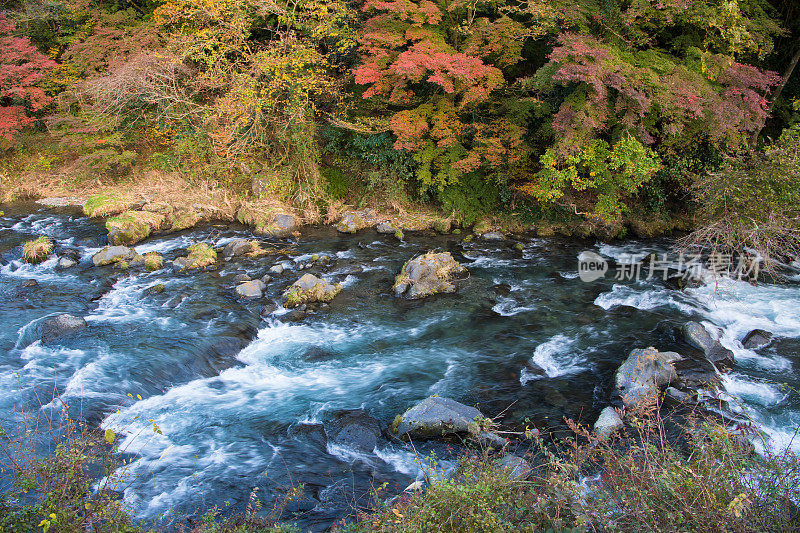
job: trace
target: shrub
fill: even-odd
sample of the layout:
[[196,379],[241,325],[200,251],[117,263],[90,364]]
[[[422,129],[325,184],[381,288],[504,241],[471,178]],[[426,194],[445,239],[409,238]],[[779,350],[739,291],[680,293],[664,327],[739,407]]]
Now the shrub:
[[47,259],[52,251],[54,246],[51,240],[45,236],[41,236],[34,240],[26,242],[23,246],[23,260],[29,263],[40,263]]

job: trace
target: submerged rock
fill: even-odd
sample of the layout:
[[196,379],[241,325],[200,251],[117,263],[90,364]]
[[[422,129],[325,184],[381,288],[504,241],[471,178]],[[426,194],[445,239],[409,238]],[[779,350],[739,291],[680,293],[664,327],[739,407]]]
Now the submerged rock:
[[647,399],[656,397],[660,387],[668,384],[678,378],[673,363],[683,358],[678,354],[674,352],[660,352],[652,347],[643,349],[633,349],[626,360],[617,371],[615,378],[616,387],[626,406],[633,405]]
[[263,296],[263,292],[266,287],[266,284],[260,280],[253,280],[249,281],[246,281],[238,285],[235,289],[237,296],[247,299],[255,299]]
[[761,329],[755,329],[747,334],[742,341],[743,347],[750,350],[757,350],[767,346],[772,342],[773,335],[771,333]]
[[120,262],[132,260],[136,255],[134,250],[125,246],[107,246],[92,256],[92,261],[95,266],[103,266]]
[[491,231],[484,233],[480,236],[483,240],[492,241],[501,241],[505,240],[505,236],[501,232],[497,231]]
[[682,330],[683,336],[687,343],[696,348],[702,351],[706,358],[717,367],[731,367],[734,363],[734,355],[732,351],[722,346],[720,342],[712,336],[702,324],[695,322],[689,322],[684,325]]
[[353,410],[337,413],[325,426],[325,432],[329,441],[350,447],[363,452],[372,452],[375,448],[381,432],[380,422],[363,410]]
[[332,284],[307,272],[284,292],[283,297],[286,307],[295,307],[305,303],[324,302],[330,301],[343,289],[340,284]]
[[60,314],[60,315],[46,319],[39,324],[37,328],[37,336],[45,343],[63,335],[86,328],[87,324],[84,318],[66,314]]
[[449,252],[434,253],[430,252],[410,260],[405,263],[399,275],[396,276],[393,288],[396,297],[404,296],[409,299],[417,299],[439,293],[450,293],[456,290],[455,284],[451,280],[454,275],[466,272],[465,268],[456,261]]
[[616,409],[610,406],[606,406],[601,412],[593,427],[594,433],[598,436],[604,439],[608,439],[612,434],[622,429],[624,424]]
[[396,418],[391,431],[401,438],[430,438],[450,435],[465,434],[476,436],[481,433],[482,422],[485,418],[479,410],[444,397],[433,396],[424,400]]
[[108,239],[110,244],[115,245],[133,245],[143,240],[155,232],[163,228],[166,220],[165,216],[158,213],[143,211],[125,211],[119,215],[111,218],[106,221],[106,227],[108,231]]

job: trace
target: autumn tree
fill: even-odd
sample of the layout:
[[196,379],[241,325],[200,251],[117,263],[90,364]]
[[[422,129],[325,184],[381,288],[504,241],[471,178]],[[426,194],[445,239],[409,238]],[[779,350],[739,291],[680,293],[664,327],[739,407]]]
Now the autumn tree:
[[5,12],[0,12],[0,138],[7,143],[11,142],[14,136],[22,130],[36,121],[32,114],[43,109],[51,100],[39,86],[45,76],[56,64],[38,51],[26,37],[14,36],[15,24],[8,19]]

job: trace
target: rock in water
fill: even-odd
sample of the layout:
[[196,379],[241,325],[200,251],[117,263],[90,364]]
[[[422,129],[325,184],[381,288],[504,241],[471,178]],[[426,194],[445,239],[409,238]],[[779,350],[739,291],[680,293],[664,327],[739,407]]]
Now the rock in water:
[[247,254],[253,251],[253,242],[242,238],[235,239],[226,245],[223,250],[223,257],[228,258]]
[[674,352],[660,352],[652,347],[644,349],[633,349],[626,360],[617,371],[615,379],[616,386],[625,405],[630,406],[648,398],[652,398],[656,396],[660,387],[668,384],[672,381],[677,379],[676,371],[672,363],[681,359],[680,355]]
[[485,418],[479,410],[465,405],[445,397],[432,396],[424,400],[407,411],[396,419],[392,429],[393,433],[402,438],[429,438],[460,434],[468,434],[476,437],[481,431],[481,421]]
[[120,262],[129,261],[133,259],[136,255],[134,250],[125,246],[107,246],[92,256],[92,261],[95,266],[102,266]]
[[336,227],[339,232],[346,233],[354,233],[371,226],[375,223],[375,215],[373,210],[369,209],[367,209],[360,211],[349,211],[344,213]]
[[63,314],[46,319],[37,326],[37,336],[45,343],[50,341],[60,336],[83,329],[87,326],[85,319],[67,314]]
[[308,273],[304,275],[288,288],[283,293],[284,304],[288,307],[295,307],[305,303],[326,302],[330,301],[341,291],[342,287],[340,284],[332,284],[311,274]]
[[501,232],[497,231],[491,231],[482,234],[481,239],[489,241],[501,241],[505,240],[505,236]]
[[72,259],[68,257],[61,257],[57,263],[57,267],[60,269],[64,269],[69,268],[76,265],[78,263]]
[[532,469],[528,461],[518,456],[511,454],[505,454],[496,464],[498,470],[506,473],[511,479],[519,481],[524,481],[530,476]]
[[772,340],[772,335],[771,333],[761,329],[755,329],[747,334],[742,341],[742,344],[745,349],[756,350],[768,346]]
[[381,234],[394,234],[399,228],[393,223],[388,221],[380,223],[376,227],[376,231]]
[[706,358],[717,367],[731,367],[734,363],[734,356],[733,352],[722,346],[720,342],[712,337],[703,325],[696,322],[687,322],[683,328],[683,336],[687,343],[696,348],[702,351]]
[[371,452],[375,449],[381,430],[379,421],[361,409],[337,413],[325,426],[325,431],[329,441],[351,447],[363,452]]
[[237,296],[247,299],[256,299],[261,297],[266,286],[266,284],[260,280],[252,280],[250,281],[246,281],[237,286],[235,290]]
[[465,268],[455,261],[449,252],[434,253],[430,252],[410,260],[405,263],[400,273],[395,279],[393,289],[396,297],[404,296],[409,299],[417,299],[439,293],[450,293],[456,290],[455,284],[451,280],[454,275],[466,272]]
[[608,439],[612,434],[623,428],[624,424],[617,411],[612,406],[606,406],[601,412],[593,427],[595,434],[604,439]]
[[146,238],[155,232],[163,228],[165,221],[165,217],[161,214],[144,211],[126,211],[117,216],[111,218],[106,221],[106,227],[108,231],[108,241],[113,245],[132,245]]

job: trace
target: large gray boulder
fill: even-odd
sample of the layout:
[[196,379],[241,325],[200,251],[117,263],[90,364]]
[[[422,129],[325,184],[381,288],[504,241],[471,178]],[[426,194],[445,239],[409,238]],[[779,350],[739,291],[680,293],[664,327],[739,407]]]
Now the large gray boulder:
[[329,441],[335,443],[351,447],[361,452],[372,452],[377,444],[377,440],[381,432],[380,422],[363,410],[344,411],[336,414],[325,425],[325,432]]
[[299,224],[297,217],[292,214],[281,213],[274,216],[272,223],[260,228],[257,228],[257,232],[272,237],[287,237],[293,233],[297,228]]
[[652,347],[632,350],[629,356],[617,371],[615,378],[616,387],[626,406],[632,406],[648,398],[656,397],[660,388],[677,379],[677,375],[673,363],[681,359],[680,355],[674,352],[660,352]]
[[594,433],[598,436],[604,439],[608,439],[614,433],[622,429],[624,425],[623,421],[616,410],[610,406],[606,406],[601,412],[593,427]]
[[84,318],[66,314],[61,314],[54,317],[47,318],[37,325],[37,336],[45,343],[51,341],[60,336],[80,330],[88,326]]
[[419,403],[398,417],[392,427],[392,431],[400,438],[429,438],[461,434],[476,436],[481,433],[481,422],[485,418],[479,410],[444,397],[432,396]]
[[393,234],[397,232],[399,228],[392,222],[388,221],[380,223],[376,226],[376,231],[381,234]]
[[458,263],[449,252],[434,253],[428,252],[405,263],[400,273],[396,276],[393,288],[396,297],[404,296],[409,299],[417,299],[440,293],[455,293],[456,287],[452,280],[455,275],[466,272],[466,268]]
[[250,280],[252,281],[247,281],[238,285],[235,289],[236,294],[241,298],[248,299],[256,299],[262,297],[266,286],[264,282],[260,280]]
[[328,302],[332,300],[342,289],[341,284],[332,284],[307,272],[293,284],[284,291],[283,295],[284,305],[287,307],[296,307],[305,303]]
[[131,260],[136,256],[136,252],[131,248],[124,246],[106,246],[99,252],[92,256],[92,261],[95,266],[102,266]]
[[720,342],[712,336],[702,324],[695,322],[689,322],[684,325],[682,330],[684,338],[688,344],[702,351],[706,359],[713,363],[716,367],[731,367],[734,363],[734,355],[732,351],[722,346]]
[[757,350],[767,346],[772,342],[773,335],[769,332],[761,329],[755,329],[747,334],[742,341],[743,347],[750,350]]

